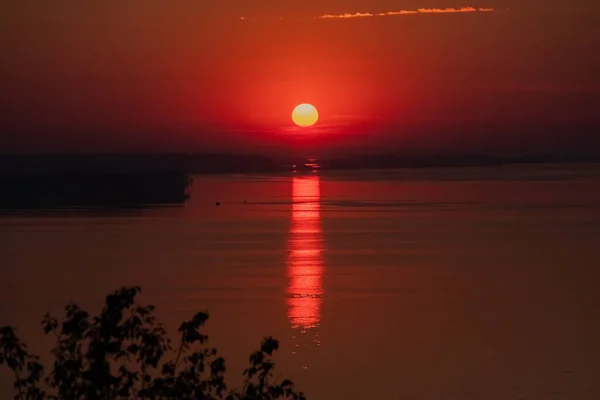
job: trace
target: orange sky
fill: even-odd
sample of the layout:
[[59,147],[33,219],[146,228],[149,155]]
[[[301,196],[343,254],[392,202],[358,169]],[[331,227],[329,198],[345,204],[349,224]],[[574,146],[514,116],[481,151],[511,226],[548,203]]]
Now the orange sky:
[[[79,150],[128,151],[283,150],[296,147],[374,149],[439,147],[456,150],[476,148],[499,149],[527,142],[532,151],[547,147],[588,149],[599,144],[595,134],[600,124],[600,27],[600,7],[595,0],[555,1],[478,0],[469,2],[400,0],[308,0],[301,2],[234,0],[173,1],[146,0],[77,2],[65,0],[54,2],[24,0],[0,4],[0,49],[3,53],[0,80],[0,151]],[[289,115],[295,105],[304,102],[313,103],[319,110],[319,123],[309,131],[294,129]],[[355,18],[318,18],[347,15]]]

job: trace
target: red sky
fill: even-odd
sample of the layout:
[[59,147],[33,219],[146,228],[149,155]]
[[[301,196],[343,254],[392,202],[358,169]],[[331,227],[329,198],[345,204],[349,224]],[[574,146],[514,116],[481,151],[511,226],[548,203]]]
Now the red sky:
[[[284,151],[296,148],[365,150],[415,149],[509,151],[600,151],[600,3],[590,0],[476,0],[464,3],[447,0],[306,0],[299,2],[264,0],[218,0],[40,1],[22,0],[0,4],[0,151]],[[293,129],[290,114],[295,104],[309,101],[319,109],[320,123],[308,130]],[[472,6],[474,12],[439,12],[456,10]],[[348,14],[355,18],[318,18]]]

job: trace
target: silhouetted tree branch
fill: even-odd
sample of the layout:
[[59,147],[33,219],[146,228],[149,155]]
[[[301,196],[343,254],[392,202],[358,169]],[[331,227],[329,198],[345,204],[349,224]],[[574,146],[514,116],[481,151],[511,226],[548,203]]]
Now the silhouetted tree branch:
[[303,400],[305,395],[296,391],[291,380],[284,380],[279,383],[271,381],[274,364],[270,356],[278,349],[278,342],[270,337],[264,339],[259,350],[250,355],[250,367],[244,371],[244,384],[241,390],[228,391],[224,380],[225,360],[219,356],[216,349],[204,347],[209,338],[200,332],[209,317],[207,313],[199,312],[191,320],[183,322],[179,328],[180,339],[174,360],[165,362],[166,355],[173,351],[164,326],[154,317],[154,306],[138,306],[134,300],[141,290],[138,286],[120,289],[106,298],[105,306],[97,317],[92,317],[72,302],[65,307],[65,319],[61,322],[47,313],[42,322],[44,332],[53,334],[58,340],[52,352],[54,360],[51,372],[43,379],[44,369],[37,356],[30,355],[25,344],[20,341],[11,326],[0,327],[0,365],[6,364],[14,373],[15,400],[89,400],[138,399],[161,400],[265,400],[284,399]]

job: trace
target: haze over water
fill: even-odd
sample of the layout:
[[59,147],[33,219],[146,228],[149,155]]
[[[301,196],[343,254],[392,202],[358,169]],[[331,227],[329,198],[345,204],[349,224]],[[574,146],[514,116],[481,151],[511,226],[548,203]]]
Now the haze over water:
[[[33,352],[47,354],[53,340],[44,337],[39,322],[47,310],[56,315],[70,299],[92,312],[98,311],[106,294],[124,285],[142,285],[141,303],[153,303],[172,332],[196,311],[208,309],[210,342],[224,354],[231,375],[240,377],[249,355],[267,334],[282,341],[276,360],[278,373],[291,378],[310,400],[331,399],[599,399],[600,297],[596,286],[600,275],[600,166],[515,166],[500,168],[377,171],[267,176],[196,176],[191,199],[185,206],[122,212],[57,212],[6,214],[0,215],[0,325],[12,324]],[[8,397],[12,378],[0,370],[0,398]]]

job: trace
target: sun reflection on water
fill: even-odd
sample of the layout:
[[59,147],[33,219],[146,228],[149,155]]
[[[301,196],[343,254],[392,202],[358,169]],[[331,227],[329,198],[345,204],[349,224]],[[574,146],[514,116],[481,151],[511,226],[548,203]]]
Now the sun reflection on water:
[[310,330],[312,334],[307,338],[309,343],[301,344],[296,335],[292,338],[296,339],[296,347],[307,347],[311,344],[320,346],[320,338],[314,329],[318,327],[320,323],[323,292],[323,286],[322,282],[324,265],[322,256],[323,244],[320,217],[320,183],[317,175],[303,177],[294,177],[292,181],[292,203],[291,228],[288,243],[289,247],[287,268],[288,280],[287,296],[288,316],[291,326],[295,330],[301,335],[306,335]]

